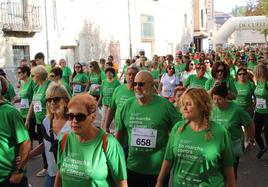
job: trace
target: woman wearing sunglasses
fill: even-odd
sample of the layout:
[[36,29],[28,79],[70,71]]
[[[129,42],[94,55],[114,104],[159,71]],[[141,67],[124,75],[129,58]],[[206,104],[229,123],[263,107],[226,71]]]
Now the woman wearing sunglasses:
[[103,81],[101,77],[101,71],[99,66],[97,62],[95,61],[91,61],[89,65],[89,72],[88,76],[89,84],[89,93],[97,99],[95,100],[98,100],[100,96],[100,90],[102,82]]
[[59,169],[56,176],[55,187],[61,187],[59,186],[70,187],[77,186],[81,187],[92,186],[100,186],[102,187],[115,186],[111,184],[122,187],[127,186],[126,164],[125,163],[124,154],[122,148],[116,139],[111,135],[105,134],[104,130],[97,128],[92,124],[96,118],[96,101],[94,97],[88,94],[84,93],[73,97],[68,104],[68,111],[67,116],[71,124],[71,132],[63,136],[63,138],[59,141],[59,145],[61,145],[58,150],[58,160],[57,165]]
[[63,133],[70,131],[70,123],[68,122],[66,117],[67,107],[70,97],[63,85],[56,83],[51,83],[48,88],[46,92],[46,102],[47,114],[46,118],[42,121],[42,133],[44,138],[43,142],[32,151],[30,153],[30,157],[36,156],[45,152],[48,163],[47,175],[44,180],[43,187],[53,187],[56,173],[56,161],[57,155],[58,141],[59,137],[61,137]]
[[253,101],[252,98],[254,95],[255,86],[253,82],[249,80],[248,73],[246,69],[244,68],[240,68],[237,70],[236,77],[235,86],[237,90],[237,96],[234,102],[241,106],[243,109],[249,113],[251,117],[253,117],[254,107]]
[[213,64],[211,74],[212,75],[212,79],[208,79],[205,84],[205,88],[211,96],[211,93],[214,87],[220,85],[220,84],[224,84],[227,86],[228,90],[228,94],[227,98],[230,100],[232,100],[236,98],[237,91],[234,84],[234,80],[230,77],[230,74],[228,65],[221,61],[217,61]]
[[166,69],[166,72],[168,73],[164,73],[161,78],[158,90],[158,93],[163,97],[169,100],[170,99],[172,98],[173,100],[174,92],[175,88],[180,84],[179,80],[175,72],[175,69],[173,65],[168,65]]
[[208,79],[204,77],[204,76],[206,72],[206,68],[205,63],[201,62],[197,64],[196,65],[196,74],[190,75],[186,80],[184,83],[184,87],[189,88],[194,88],[192,87],[199,88],[204,88],[205,86],[205,84],[207,80]]
[[75,63],[74,65],[74,69],[72,77],[72,80],[70,84],[72,88],[73,92],[73,96],[79,93],[86,91],[88,87],[88,80],[87,75],[84,71],[83,73],[83,67],[81,63]]
[[[26,66],[22,66],[17,68],[17,74],[19,79],[22,83],[20,87],[19,93],[20,101],[20,112],[25,122],[26,120],[30,105],[31,105],[34,91],[35,86],[36,86],[32,79],[29,77],[31,73],[31,71],[30,67]],[[30,119],[29,127],[28,130],[31,141],[32,142],[36,135],[35,132],[35,119],[33,115]]]

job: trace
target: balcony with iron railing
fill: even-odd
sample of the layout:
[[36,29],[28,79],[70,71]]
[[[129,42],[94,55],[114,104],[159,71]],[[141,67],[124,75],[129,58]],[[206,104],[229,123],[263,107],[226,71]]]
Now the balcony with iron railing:
[[3,32],[7,34],[18,33],[31,33],[33,34],[41,31],[41,20],[40,7],[38,6],[12,2],[1,2],[3,3],[0,3],[1,16],[0,14],[2,28]]

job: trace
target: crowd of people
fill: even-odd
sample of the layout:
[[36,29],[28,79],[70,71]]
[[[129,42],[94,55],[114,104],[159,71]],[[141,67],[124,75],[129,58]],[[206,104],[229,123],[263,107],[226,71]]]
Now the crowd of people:
[[[36,177],[44,177],[43,187],[93,186],[146,187],[191,186],[236,186],[236,182],[240,157],[256,143],[260,147],[255,159],[259,159],[267,152],[268,131],[268,47],[244,48],[237,47],[205,53],[192,50],[188,52],[176,51],[175,57],[170,54],[163,56],[154,55],[151,61],[147,59],[144,50],[132,59],[127,59],[120,73],[117,64],[110,55],[107,60],[92,61],[87,64],[76,62],[72,70],[64,59],[50,61],[50,65],[46,64],[44,53],[37,53],[33,61],[22,60],[17,70],[17,87],[19,91],[17,95],[4,70],[0,68],[0,187],[27,187],[27,161],[42,153],[42,168],[36,173]],[[100,124],[96,126],[97,110],[101,110]],[[37,140],[39,144],[35,148],[32,143]],[[14,103],[19,103],[19,108],[15,108]]]

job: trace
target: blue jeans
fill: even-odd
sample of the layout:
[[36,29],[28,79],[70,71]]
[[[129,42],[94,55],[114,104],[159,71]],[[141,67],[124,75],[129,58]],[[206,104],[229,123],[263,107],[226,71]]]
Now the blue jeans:
[[55,176],[52,177],[48,175],[46,175],[44,180],[43,187],[53,187],[54,186]]

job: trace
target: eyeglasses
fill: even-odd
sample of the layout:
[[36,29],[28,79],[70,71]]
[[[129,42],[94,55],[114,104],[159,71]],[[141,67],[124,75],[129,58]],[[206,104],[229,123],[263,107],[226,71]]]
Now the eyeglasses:
[[73,121],[74,117],[76,120],[76,121],[81,122],[85,120],[86,120],[87,116],[89,116],[89,115],[94,113],[95,111],[88,114],[78,113],[75,114],[73,113],[66,113],[66,116],[69,121]]
[[134,88],[136,86],[140,87],[144,87],[145,83],[146,82],[134,82],[133,84]]
[[49,103],[53,101],[54,103],[58,103],[62,98],[63,97],[53,97],[49,98],[46,98],[46,102],[50,102]]
[[223,72],[225,71],[221,69],[217,69],[216,71],[217,73],[222,72]]
[[244,76],[248,74],[244,73],[238,73],[239,76],[244,75]]
[[75,66],[75,69],[80,69],[82,67],[78,66]]

